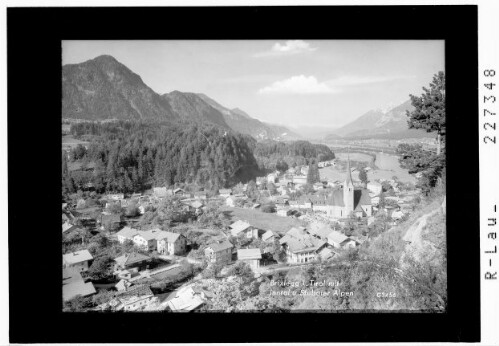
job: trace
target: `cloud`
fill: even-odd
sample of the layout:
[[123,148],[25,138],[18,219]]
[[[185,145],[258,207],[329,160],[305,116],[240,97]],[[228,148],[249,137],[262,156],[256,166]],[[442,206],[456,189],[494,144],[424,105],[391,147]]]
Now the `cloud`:
[[277,56],[284,55],[292,55],[307,52],[311,52],[317,50],[317,47],[311,47],[310,44],[302,40],[289,40],[282,44],[278,42],[273,45],[270,51],[263,52],[257,53],[252,56],[256,57]]
[[351,87],[359,87],[371,84],[381,83],[401,79],[411,78],[414,76],[343,76],[333,79],[321,82],[319,82],[315,76],[298,75],[279,81],[277,81],[268,86],[262,88],[258,90],[258,94],[330,94],[342,92]]
[[260,94],[328,94],[333,93],[336,91],[330,87],[325,83],[321,83],[313,76],[309,76],[299,75],[281,81],[277,81],[268,86],[262,88],[257,92]]

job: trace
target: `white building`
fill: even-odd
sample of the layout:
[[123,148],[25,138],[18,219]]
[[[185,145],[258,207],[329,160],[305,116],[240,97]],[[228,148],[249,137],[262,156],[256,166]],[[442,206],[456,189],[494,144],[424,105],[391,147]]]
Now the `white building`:
[[88,270],[89,266],[89,262],[94,259],[93,258],[89,251],[85,249],[86,250],[82,250],[65,254],[63,256],[63,268],[74,268],[80,272]]

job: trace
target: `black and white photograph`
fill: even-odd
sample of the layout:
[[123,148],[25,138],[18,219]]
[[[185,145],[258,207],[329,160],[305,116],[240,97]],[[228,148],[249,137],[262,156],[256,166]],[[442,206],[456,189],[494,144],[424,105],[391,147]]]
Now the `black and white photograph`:
[[394,312],[445,313],[447,308],[445,48],[443,40],[288,40],[62,40],[62,286],[63,312],[113,311],[136,312]]
[[114,5],[106,0],[92,6],[85,1],[62,7],[7,6],[7,42],[6,145],[0,147],[7,159],[5,183],[6,213],[0,218],[8,227],[0,256],[4,258],[8,292],[1,304],[8,308],[8,341],[3,343],[156,343],[165,344],[200,343],[412,343],[473,342],[494,345],[497,332],[491,323],[499,310],[493,299],[497,286],[497,185],[495,175],[497,66],[493,56],[479,46],[494,36],[483,23],[494,22],[492,7],[470,5],[389,4],[381,1],[360,5],[228,3],[200,4],[195,1]]

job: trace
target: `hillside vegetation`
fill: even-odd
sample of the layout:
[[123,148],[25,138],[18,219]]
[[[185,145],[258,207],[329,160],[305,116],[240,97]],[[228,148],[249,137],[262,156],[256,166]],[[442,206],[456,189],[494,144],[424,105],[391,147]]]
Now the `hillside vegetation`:
[[225,130],[220,126],[187,122],[127,121],[121,120],[112,122],[84,122],[76,123],[71,126],[71,135],[78,139],[84,139],[89,143],[88,148],[78,145],[71,150],[69,158],[63,153],[63,187],[66,192],[84,191],[90,182],[97,192],[115,191],[128,193],[142,191],[153,186],[168,186],[176,184],[193,184],[211,191],[221,188],[252,180],[269,170],[276,168],[276,163],[287,162],[294,165],[298,162],[305,163],[318,157],[327,159],[335,156],[329,148],[304,141],[290,142],[286,143],[270,141],[258,144],[252,137]]

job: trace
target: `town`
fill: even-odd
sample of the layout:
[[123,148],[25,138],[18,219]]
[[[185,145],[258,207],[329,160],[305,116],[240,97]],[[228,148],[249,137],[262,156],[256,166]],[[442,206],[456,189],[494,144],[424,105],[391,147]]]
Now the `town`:
[[[156,187],[142,194],[110,194],[99,196],[94,192],[82,193],[77,200],[64,202],[62,208],[64,254],[63,295],[66,303],[81,297],[99,297],[93,310],[134,311],[187,311],[204,308],[209,309],[214,293],[211,289],[214,279],[237,280],[235,274],[244,266],[256,280],[276,272],[335,260],[352,248],[360,247],[375,235],[378,228],[389,228],[406,219],[419,202],[420,191],[412,184],[400,182],[397,178],[370,182],[354,181],[349,158],[345,163],[334,159],[317,163],[317,174],[323,169],[344,166],[344,180],[331,182],[320,180],[310,185],[310,167],[289,168],[286,172],[275,171],[250,183],[237,185],[230,189],[220,189],[217,194],[200,191],[189,191],[189,185],[182,188]],[[172,218],[171,227],[157,228],[146,219],[155,212],[165,213],[167,208]],[[226,218],[226,214],[234,214],[225,223],[202,226],[210,216]],[[360,167],[364,174],[369,171],[369,167]]]
[[[98,41],[63,41],[61,136],[62,261],[62,311],[67,312],[247,312],[354,311],[392,311],[445,312],[447,303],[445,74],[442,44],[432,45],[425,41],[405,42],[416,51],[426,51],[425,59],[406,56],[406,68],[395,71],[397,54],[404,54],[399,42],[377,41],[365,46],[350,42],[293,40],[282,42],[256,41],[138,41],[115,42],[116,51]],[[379,54],[379,67],[364,57]],[[360,75],[349,75],[350,71],[371,71]],[[342,63],[333,63],[336,56],[343,56]],[[292,283],[282,287],[275,282]],[[296,59],[288,59],[292,50]],[[309,70],[317,75],[304,75]]]

